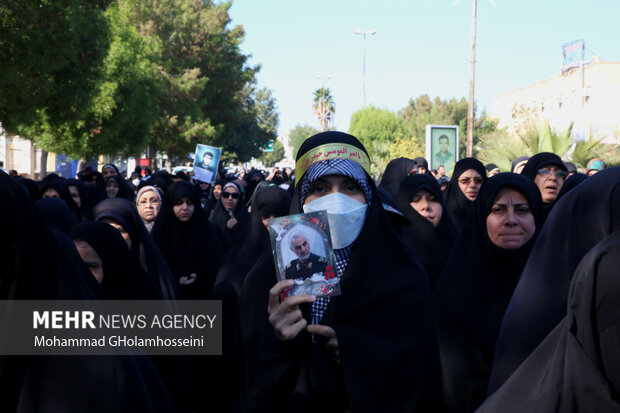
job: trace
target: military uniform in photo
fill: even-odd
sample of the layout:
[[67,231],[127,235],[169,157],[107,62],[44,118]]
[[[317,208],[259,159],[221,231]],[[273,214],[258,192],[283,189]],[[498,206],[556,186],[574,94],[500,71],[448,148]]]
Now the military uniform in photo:
[[286,267],[285,272],[286,279],[295,279],[300,278],[305,279],[316,273],[324,273],[327,262],[326,258],[315,254],[311,253],[308,259],[303,262],[298,258],[291,261]]

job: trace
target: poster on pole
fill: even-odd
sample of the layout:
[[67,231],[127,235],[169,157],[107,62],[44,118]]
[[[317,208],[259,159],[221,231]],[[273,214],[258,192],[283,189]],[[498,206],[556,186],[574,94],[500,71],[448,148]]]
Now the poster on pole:
[[454,169],[454,165],[458,160],[459,136],[459,126],[447,125],[426,125],[426,157],[430,162],[430,169],[436,169],[441,165],[445,166],[446,175],[451,176]]
[[201,144],[197,144],[196,149],[194,167],[193,171],[195,176],[195,179],[203,182],[210,183],[215,182],[217,174],[221,153],[221,148],[213,147]]

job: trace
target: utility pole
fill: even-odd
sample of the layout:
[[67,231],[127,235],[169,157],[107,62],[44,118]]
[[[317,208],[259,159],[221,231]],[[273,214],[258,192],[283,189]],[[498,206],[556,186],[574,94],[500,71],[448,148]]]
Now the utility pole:
[[474,96],[475,74],[475,59],[476,37],[476,27],[477,5],[477,0],[472,0],[472,13],[471,36],[470,63],[469,99],[468,102],[467,133],[466,157],[471,157],[473,154],[473,130],[475,118],[474,109]]
[[362,98],[362,108],[366,107],[365,106],[366,94],[365,83],[365,71],[366,49],[366,35],[372,35],[376,34],[376,30],[374,29],[365,32],[355,28],[354,33],[357,35],[363,35],[363,72],[362,87],[363,91]]

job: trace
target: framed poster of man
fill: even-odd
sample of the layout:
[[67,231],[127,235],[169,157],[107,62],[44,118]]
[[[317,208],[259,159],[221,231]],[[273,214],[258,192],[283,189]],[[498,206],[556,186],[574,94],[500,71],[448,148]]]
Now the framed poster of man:
[[447,176],[451,176],[456,162],[458,161],[458,151],[459,127],[448,125],[426,125],[426,157],[430,162],[430,169],[436,169],[441,165],[445,166]]
[[198,144],[196,147],[194,169],[195,179],[208,183],[213,183],[216,179],[221,152],[221,148],[212,147],[206,145]]

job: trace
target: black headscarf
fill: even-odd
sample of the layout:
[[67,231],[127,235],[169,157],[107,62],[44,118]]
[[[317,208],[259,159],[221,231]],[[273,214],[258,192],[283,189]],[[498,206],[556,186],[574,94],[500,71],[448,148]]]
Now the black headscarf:
[[216,199],[213,192],[216,186],[220,185],[220,191],[227,182],[227,181],[223,180],[219,180],[212,184],[210,190],[209,199],[207,203],[204,207],[204,210],[207,217],[211,217],[210,216],[213,210],[219,201],[219,199]]
[[579,264],[572,279],[568,293],[566,315],[532,353],[494,394],[476,411],[480,413],[502,412],[513,413],[530,411],[551,412],[620,412],[620,364],[617,339],[620,335],[620,283],[617,275],[620,264],[620,232],[616,231],[602,240],[585,255]]
[[121,176],[117,175],[112,175],[107,178],[105,182],[107,187],[108,181],[112,180],[116,181],[119,187],[119,190],[115,198],[122,198],[127,200],[133,202],[135,197],[135,193],[129,185]]
[[[59,411],[132,411],[169,412],[173,409],[168,395],[151,363],[143,357],[123,356],[59,356],[17,357],[1,356],[0,361],[0,387],[2,391],[3,411],[35,411],[47,408]],[[92,300],[104,298],[105,294],[80,259],[76,249],[69,238],[58,232],[52,233],[44,226],[25,189],[0,170],[0,216],[3,235],[0,239],[0,299],[5,300],[41,299],[58,300]],[[11,320],[4,320],[2,335],[10,334]]]
[[454,228],[447,213],[444,209],[439,223],[436,227],[411,207],[410,202],[417,192],[424,189],[431,193],[444,208],[444,204],[441,190],[435,178],[429,175],[421,175],[417,174],[409,176],[401,183],[396,200],[397,207],[412,224],[401,229],[403,239],[416,258],[423,266],[429,278],[429,282],[432,291],[443,269],[454,243],[456,237]]
[[[320,343],[314,344],[306,331],[302,331],[295,339],[284,342],[278,340],[267,318],[268,291],[277,281],[272,253],[266,252],[245,279],[240,299],[240,339],[242,352],[239,357],[244,366],[243,399],[246,408],[263,410],[271,408],[278,410],[289,408],[308,411],[384,411],[387,407],[393,411],[437,411],[440,400],[437,350],[432,321],[430,291],[426,275],[392,227],[376,195],[373,180],[366,174],[365,178],[371,195],[363,230],[350,247],[350,256],[340,280],[342,295],[330,299],[320,323],[333,328],[337,334],[341,362],[339,366],[332,363]],[[298,159],[312,149],[328,143],[344,143],[366,152],[362,144],[353,136],[338,132],[326,132],[311,137],[303,143],[298,153]],[[291,213],[300,213],[302,209],[300,189],[304,186],[299,182],[292,200]],[[301,305],[302,313],[308,320],[310,305]],[[298,169],[302,182],[304,173]],[[362,364],[360,360],[373,360]]]
[[[471,412],[484,401],[496,340],[505,310],[530,252],[543,225],[546,214],[539,191],[533,183],[523,176],[511,173],[501,173],[486,180],[481,187],[472,216],[459,236],[452,253],[440,278],[434,294],[436,322],[440,348],[444,389],[444,406],[447,412]],[[488,237],[486,222],[498,193],[503,188],[512,188],[524,195],[528,202],[536,225],[536,231],[528,241],[518,249],[509,250],[496,247]]]
[[[76,179],[68,179],[64,182],[68,190],[70,186],[75,186],[78,190],[80,197],[81,205],[76,209],[77,214],[76,219],[79,222],[83,222],[88,220],[90,214],[90,210],[93,205],[94,195],[92,196],[88,193],[88,189],[87,184],[80,180]],[[90,187],[94,190],[94,186]]]
[[517,158],[512,162],[511,167],[511,172],[515,172],[516,167],[521,163],[529,160],[529,156],[522,156]]
[[161,295],[151,279],[142,268],[137,258],[130,252],[125,241],[115,228],[105,223],[99,222],[89,222],[76,225],[71,231],[71,238],[75,241],[86,241],[102,260],[104,276],[101,285],[109,297],[116,300],[151,299],[162,299]]
[[[246,208],[242,188],[235,182],[229,182],[222,186],[222,192],[223,194],[225,185],[234,185],[239,194],[237,203],[233,211],[228,211],[223,204],[223,198],[221,195],[214,208],[209,220],[214,226],[221,244],[223,251],[226,253],[234,243],[245,224],[245,222],[249,215]],[[227,225],[228,221],[234,217],[238,223],[229,229]]]
[[424,157],[418,157],[414,159],[416,171],[418,167],[422,167],[426,169],[425,175],[429,175],[432,176],[432,174],[429,169],[428,162]]
[[566,179],[558,195],[556,202],[570,191],[585,181],[589,177],[585,174],[576,172]]
[[57,191],[60,197],[67,205],[69,209],[71,214],[77,222],[81,217],[77,206],[73,200],[65,182],[66,180],[55,175],[52,175],[47,177],[39,183],[40,193],[42,196],[47,189],[53,189]]
[[[153,237],[169,266],[176,281],[195,273],[198,277],[193,283],[179,286],[182,296],[187,299],[204,299],[210,296],[216,276],[222,261],[222,254],[221,249],[213,230],[201,206],[200,201],[193,185],[186,181],[179,181],[171,185],[164,198],[164,202],[156,219],[152,232]],[[183,197],[188,197],[194,205],[194,211],[190,220],[185,223],[179,221],[174,212],[173,207]]]
[[25,178],[18,178],[18,183],[19,183],[25,188],[26,188],[33,203],[34,202],[35,202],[41,198],[41,194],[39,190],[39,187],[35,181],[31,179]]
[[92,217],[94,221],[100,221],[104,219],[110,219],[121,225],[128,233],[132,241],[131,250],[134,256],[138,258],[142,267],[159,288],[160,294],[164,299],[175,299],[179,297],[179,293],[176,280],[174,278],[171,271],[150,234],[146,228],[137,210],[133,204],[127,200],[122,198],[112,198],[100,202],[92,211]]
[[479,173],[483,180],[486,179],[486,170],[483,164],[475,158],[465,158],[458,161],[455,165],[452,176],[446,188],[443,193],[445,207],[444,212],[447,212],[458,233],[463,229],[472,212],[473,204],[464,194],[460,188],[458,182],[459,176],[471,168]]
[[400,183],[416,168],[416,162],[412,159],[401,157],[390,161],[387,165],[378,187],[382,188],[388,191],[395,199],[396,197]]
[[73,216],[72,216],[68,206],[62,199],[54,198],[45,198],[34,202],[43,221],[48,227],[48,228],[56,230],[68,235],[71,229],[77,222]]
[[567,171],[566,167],[559,156],[553,153],[547,152],[541,152],[531,157],[525,165],[521,173],[523,175],[527,177],[533,181],[537,174],[537,171],[545,166],[552,165],[556,166],[565,171]]
[[620,167],[613,167],[590,177],[559,200],[550,214],[520,278],[503,320],[497,343],[488,393],[492,393],[502,385],[506,380],[566,314],[567,295],[572,276],[579,262],[588,251],[603,238],[620,228]]

